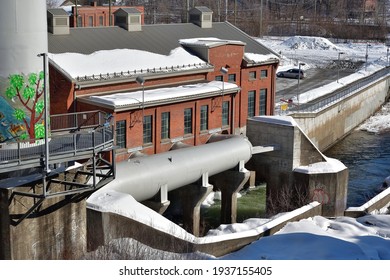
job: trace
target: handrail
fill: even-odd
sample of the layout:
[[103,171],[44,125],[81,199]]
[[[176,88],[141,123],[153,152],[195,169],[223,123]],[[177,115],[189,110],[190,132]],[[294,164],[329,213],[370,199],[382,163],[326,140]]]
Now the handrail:
[[294,108],[289,109],[288,114],[301,113],[311,113],[318,112],[337,102],[358,92],[358,90],[367,86],[375,81],[387,76],[390,74],[389,67],[385,67],[371,75],[360,79],[356,81],[342,87],[342,88],[338,89],[333,92],[328,94],[324,97],[316,99],[309,103],[303,104]]
[[[49,161],[57,157],[62,157],[69,158],[80,156],[85,153],[98,152],[105,149],[114,147],[114,126],[110,122],[112,116],[100,111],[90,111],[84,112],[56,115],[51,116],[51,126],[54,125],[54,129],[52,129],[49,138]],[[7,167],[18,167],[29,164],[35,166],[40,166],[44,159],[45,151],[45,139],[30,139],[23,141],[18,141],[10,143],[4,143],[0,144],[0,173],[7,172]]]
[[90,81],[97,81],[113,79],[118,78],[129,77],[133,77],[137,76],[141,74],[151,74],[171,72],[180,71],[180,70],[206,68],[211,65],[208,63],[193,63],[193,64],[170,66],[172,67],[147,68],[149,69],[132,70],[110,73],[103,73],[95,75],[78,76],[75,78],[77,82]]

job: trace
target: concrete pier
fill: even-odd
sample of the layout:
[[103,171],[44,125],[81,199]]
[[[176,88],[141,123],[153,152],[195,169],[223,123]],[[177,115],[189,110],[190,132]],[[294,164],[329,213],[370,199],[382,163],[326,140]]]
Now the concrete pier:
[[323,205],[323,210],[326,216],[342,215],[346,207],[346,201],[348,177],[348,168],[337,160],[325,157],[310,140],[300,128],[292,117],[284,116],[274,117],[256,117],[248,120],[247,136],[254,146],[260,146],[273,144],[279,148],[273,152],[254,155],[247,165],[249,169],[256,171],[256,175],[267,183],[267,213],[273,214],[291,210],[313,201],[320,201]]
[[214,176],[210,179],[213,184],[215,188],[221,191],[221,224],[229,224],[237,222],[237,193],[242,189],[249,179],[250,175],[249,171],[245,169],[241,169],[243,170],[231,171],[231,170],[220,173]]

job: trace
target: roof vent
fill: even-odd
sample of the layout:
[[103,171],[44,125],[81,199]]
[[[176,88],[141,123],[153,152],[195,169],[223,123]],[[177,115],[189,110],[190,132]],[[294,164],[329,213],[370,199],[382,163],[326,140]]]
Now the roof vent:
[[141,13],[138,9],[134,8],[121,8],[114,12],[115,18],[115,25],[116,25],[125,29],[129,31],[140,31],[142,30],[141,25]]
[[62,35],[69,34],[69,15],[64,9],[60,8],[56,8],[54,9],[48,9],[47,11],[48,31],[53,34],[56,35]]
[[212,28],[212,17],[213,11],[208,8],[204,6],[193,7],[189,12],[190,18],[190,22],[195,24],[201,27],[202,28]]

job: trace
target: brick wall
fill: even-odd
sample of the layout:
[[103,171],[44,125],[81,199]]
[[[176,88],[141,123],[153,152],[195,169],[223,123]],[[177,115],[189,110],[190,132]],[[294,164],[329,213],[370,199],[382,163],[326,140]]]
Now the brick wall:
[[[225,83],[229,81],[229,75],[235,75],[235,83],[242,88],[237,94],[225,94],[218,96],[148,108],[115,112],[111,109],[96,106],[79,101],[73,102],[74,96],[83,97],[91,95],[104,94],[141,90],[141,86],[134,81],[115,84],[84,88],[74,90],[75,86],[58,71],[51,67],[50,77],[51,81],[51,101],[52,113],[59,113],[72,112],[77,105],[77,111],[101,110],[113,113],[116,121],[126,120],[126,148],[117,150],[117,160],[126,160],[133,151],[142,148],[142,153],[151,154],[168,151],[177,140],[190,145],[198,145],[206,143],[213,132],[236,133],[245,133],[248,111],[248,91],[252,90],[256,91],[255,102],[255,115],[260,114],[260,89],[266,89],[267,94],[266,101],[266,114],[273,115],[275,72],[276,65],[267,65],[248,67],[243,67],[243,58],[245,49],[245,45],[228,44],[221,46],[209,48],[209,62],[213,65],[215,70],[211,72],[191,74],[170,77],[168,76],[155,79],[145,79],[144,90],[165,87],[175,87],[181,84],[216,80],[216,76],[221,76],[220,67],[228,67],[228,74],[222,76]],[[152,143],[143,144],[143,116],[152,116]],[[161,116],[162,112],[170,112],[170,124],[169,139],[161,139]],[[193,115],[192,119],[193,129],[191,134],[184,135],[184,112],[185,108],[192,108]],[[208,105],[208,129],[203,132],[200,128],[200,111],[202,105]],[[229,101],[229,125],[222,127],[222,102]],[[261,76],[261,70],[267,71],[266,77]],[[250,72],[256,72],[255,77],[250,76]]]
[[[82,19],[82,26],[78,27],[84,27],[95,26],[93,27],[102,26],[109,26],[109,6],[97,6],[92,5],[88,6],[78,7],[77,13]],[[130,6],[111,6],[112,22],[112,26],[115,26],[115,21],[114,12],[121,8],[130,8]],[[70,27],[76,27],[76,17],[74,16],[76,12],[74,6],[72,9],[72,13],[70,17]],[[136,8],[141,14],[141,25],[145,24],[144,23],[144,6],[135,6],[131,8]],[[89,19],[91,16],[93,19],[93,24],[89,26]],[[103,17],[103,25],[100,25],[99,17]]]

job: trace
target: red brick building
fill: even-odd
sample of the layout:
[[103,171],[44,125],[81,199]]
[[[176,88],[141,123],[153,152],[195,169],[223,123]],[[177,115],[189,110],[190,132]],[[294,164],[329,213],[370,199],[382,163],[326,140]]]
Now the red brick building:
[[[144,7],[142,6],[128,7],[130,6],[116,6],[112,5],[111,7],[107,6],[98,6],[96,1],[91,1],[89,6],[79,6],[71,5],[69,10],[67,9],[69,13],[70,27],[92,27],[107,26],[111,26],[115,25],[115,18],[114,14],[119,8],[126,9],[134,9],[138,11],[141,15],[141,24],[144,25]],[[111,16],[111,22],[109,21]]]
[[275,73],[279,61],[277,55],[228,22],[220,23],[212,23],[212,11],[204,7],[196,7],[191,12],[192,23],[176,24],[134,26],[135,21],[130,19],[138,13],[132,9],[120,9],[113,15],[124,18],[115,21],[122,27],[88,28],[69,28],[69,34],[59,35],[49,32],[50,83],[51,113],[55,114],[68,112],[100,109],[112,114],[116,119],[117,160],[127,159],[133,153],[139,151],[147,154],[160,153],[171,149],[178,143],[190,145],[199,145],[207,142],[211,134],[217,133],[238,134],[245,134],[247,118],[256,115],[272,115],[274,111],[275,85]]

